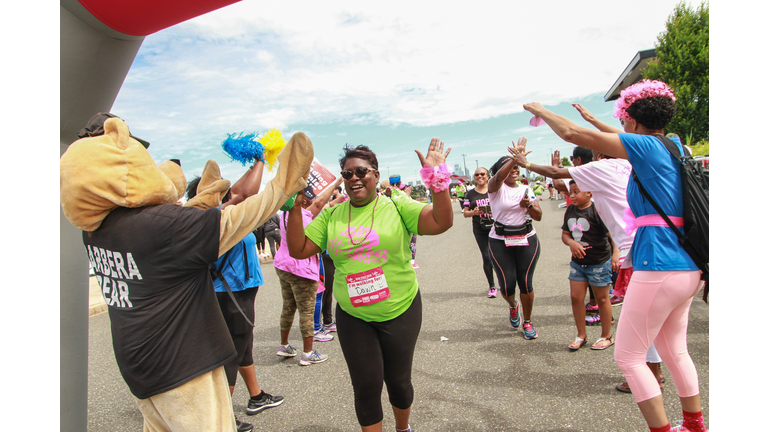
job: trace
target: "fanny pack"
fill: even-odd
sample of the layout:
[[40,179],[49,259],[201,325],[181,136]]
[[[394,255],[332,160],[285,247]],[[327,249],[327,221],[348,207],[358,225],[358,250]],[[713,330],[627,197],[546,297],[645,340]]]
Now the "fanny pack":
[[505,225],[497,221],[494,222],[495,233],[500,236],[513,236],[524,235],[530,233],[533,229],[531,220],[527,220],[524,224],[520,225],[510,226],[512,225]]
[[479,221],[479,225],[482,230],[486,231],[490,231],[494,226],[494,220],[490,218],[480,218]]

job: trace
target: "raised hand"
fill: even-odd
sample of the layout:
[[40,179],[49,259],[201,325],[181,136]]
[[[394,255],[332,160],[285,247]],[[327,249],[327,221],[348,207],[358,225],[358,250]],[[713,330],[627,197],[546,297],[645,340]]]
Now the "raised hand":
[[428,150],[426,158],[419,150],[415,150],[422,166],[436,167],[445,162],[447,157],[451,150],[450,146],[443,154],[444,144],[439,138],[432,138]]
[[561,159],[559,150],[555,150],[552,157],[551,164],[553,167],[558,168],[562,163],[562,159]]
[[536,102],[531,102],[533,103],[528,103],[523,105],[524,109],[530,112],[534,115],[538,115],[540,112],[544,110],[544,108],[540,103]]
[[516,164],[524,166],[527,163],[526,156],[533,151],[526,151],[527,138],[523,136],[519,138],[516,147],[507,147],[510,154],[515,160]]
[[592,123],[597,120],[592,113],[582,106],[583,105],[577,104],[572,104],[572,105],[581,115],[587,122]]

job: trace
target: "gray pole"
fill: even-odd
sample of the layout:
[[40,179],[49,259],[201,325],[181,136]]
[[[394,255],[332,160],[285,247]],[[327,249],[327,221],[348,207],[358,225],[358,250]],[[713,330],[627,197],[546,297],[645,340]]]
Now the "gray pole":
[[462,154],[464,163],[464,169],[463,173],[466,177],[467,174],[466,161],[466,154]]
[[[92,18],[89,24],[82,19],[90,14],[77,2],[67,2],[68,10],[61,1],[60,15],[60,154],[64,153],[70,144],[77,139],[77,133],[96,112],[110,111],[120,89],[144,38],[124,35],[124,39],[118,39],[114,30],[110,30]],[[65,217],[60,206],[60,375],[60,431],[79,432],[87,430],[89,289],[88,265],[81,231],[75,228]]]

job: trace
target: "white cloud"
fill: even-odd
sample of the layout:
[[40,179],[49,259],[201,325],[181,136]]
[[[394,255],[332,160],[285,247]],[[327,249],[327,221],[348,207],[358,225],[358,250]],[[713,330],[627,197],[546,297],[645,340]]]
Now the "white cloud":
[[652,48],[677,0],[646,1],[640,8],[636,3],[607,1],[487,2],[450,6],[409,0],[372,4],[348,1],[319,2],[239,2],[146,37],[114,107],[126,121],[153,143],[150,150],[156,158],[168,158],[188,150],[198,157],[217,146],[227,133],[292,127],[297,124],[362,124],[432,126],[487,119],[522,111],[522,104],[535,100],[550,105],[606,91],[638,50]]

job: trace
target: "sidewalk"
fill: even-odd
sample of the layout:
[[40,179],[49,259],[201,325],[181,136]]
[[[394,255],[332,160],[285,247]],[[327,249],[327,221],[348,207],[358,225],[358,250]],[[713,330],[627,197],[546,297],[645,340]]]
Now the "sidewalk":
[[[89,276],[89,317],[100,314],[107,311],[108,307],[103,297],[95,276]],[[260,257],[259,261],[261,264],[270,263],[274,260],[269,256],[267,257]]]

